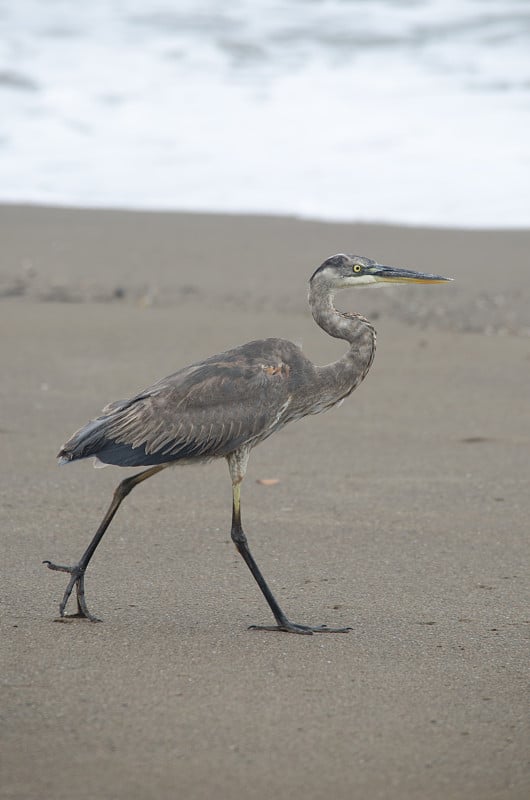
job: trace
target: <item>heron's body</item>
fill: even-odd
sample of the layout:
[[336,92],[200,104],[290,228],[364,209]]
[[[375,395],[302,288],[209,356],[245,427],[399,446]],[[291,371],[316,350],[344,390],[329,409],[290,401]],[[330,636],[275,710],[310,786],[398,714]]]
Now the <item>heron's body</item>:
[[253,341],[184,368],[156,383],[129,400],[112,403],[103,410],[102,415],[82,428],[65,444],[59,455],[63,462],[94,456],[104,463],[122,466],[150,466],[182,461],[225,457],[243,447],[250,449],[287,424],[304,416],[322,412],[335,405],[351,393],[367,374],[375,354],[375,332],[371,324],[359,315],[348,315],[338,312],[331,303],[322,305],[319,292],[310,293],[310,302],[317,322],[330,334],[350,341],[350,350],[338,361],[323,367],[314,365],[294,343],[276,338]]
[[94,619],[88,612],[84,598],[84,573],[90,559],[122,500],[136,484],[171,464],[225,457],[229,464],[234,493],[232,538],[260,586],[276,618],[279,629],[302,633],[348,629],[300,626],[288,621],[271,593],[250,553],[240,521],[240,488],[251,449],[290,422],[331,408],[350,394],[364,378],[372,363],[375,351],[375,330],[363,316],[338,312],[333,303],[334,291],[350,285],[386,280],[443,281],[440,277],[381,267],[371,260],[342,254],[328,259],[314,274],[310,282],[309,302],[316,322],[330,335],[348,341],[349,349],[337,362],[324,366],[315,366],[297,346],[287,340],[275,338],[253,341],[179,370],[128,400],[110,403],[100,415],[75,433],[59,452],[60,463],[64,463],[93,456],[105,464],[131,467],[142,466],[150,468],[121,483],[98,531],[78,565],[74,567],[62,567],[46,562],[50,568],[70,572],[72,576],[61,606],[61,618],[73,586],[77,588],[78,616]]
[[225,457],[242,447],[253,447],[287,424],[309,414],[316,414],[333,406],[353,391],[358,382],[357,377],[346,374],[326,391],[325,368],[315,367],[293,343],[280,339],[268,339],[251,342],[180,370],[143,391],[131,399],[113,404],[104,409],[101,416],[87,424],[64,445],[60,457],[65,461],[94,456],[104,463],[122,466],[148,466],[179,461]]

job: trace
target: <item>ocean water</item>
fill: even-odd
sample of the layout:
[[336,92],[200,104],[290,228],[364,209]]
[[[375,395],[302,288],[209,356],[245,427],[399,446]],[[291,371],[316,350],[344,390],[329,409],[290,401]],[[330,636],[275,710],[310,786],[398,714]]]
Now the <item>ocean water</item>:
[[63,0],[0,0],[0,201],[131,208],[290,214],[327,220],[355,220],[467,227],[526,227],[530,225],[530,2],[523,0],[236,0],[223,4],[215,0],[91,0],[85,4]]

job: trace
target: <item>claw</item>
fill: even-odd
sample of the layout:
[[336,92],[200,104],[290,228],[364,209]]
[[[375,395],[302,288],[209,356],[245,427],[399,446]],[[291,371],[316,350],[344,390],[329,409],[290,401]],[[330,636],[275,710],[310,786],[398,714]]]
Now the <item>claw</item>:
[[[79,564],[72,566],[58,565],[48,560],[41,562],[47,565],[50,570],[57,571],[61,571],[70,574],[71,576],[59,607],[60,616],[54,621],[61,622],[68,622],[77,619],[85,619],[91,622],[98,622],[102,621],[90,613],[86,604],[84,590],[84,579],[85,569]],[[78,612],[73,614],[65,614],[65,608],[75,585],[76,589],[76,596]]]

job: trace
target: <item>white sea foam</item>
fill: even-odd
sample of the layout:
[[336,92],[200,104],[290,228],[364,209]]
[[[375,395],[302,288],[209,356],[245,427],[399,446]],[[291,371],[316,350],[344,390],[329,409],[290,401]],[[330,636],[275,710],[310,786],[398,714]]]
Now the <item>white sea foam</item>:
[[222,6],[215,0],[92,2],[0,0],[0,200],[84,205],[214,211],[286,213],[325,219],[386,221],[440,225],[516,227],[530,225],[530,13],[527,4],[513,0],[427,0],[414,2],[345,0],[235,1]]

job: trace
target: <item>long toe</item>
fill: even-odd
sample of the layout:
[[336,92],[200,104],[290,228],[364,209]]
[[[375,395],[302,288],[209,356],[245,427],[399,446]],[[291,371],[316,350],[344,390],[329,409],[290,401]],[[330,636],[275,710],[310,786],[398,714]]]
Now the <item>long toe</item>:
[[83,612],[79,611],[75,613],[68,614],[64,613],[61,616],[57,617],[53,620],[54,622],[65,623],[72,622],[78,620],[85,620],[96,623],[102,621],[101,619],[94,616],[87,609],[87,612]]
[[83,574],[77,582],[77,600],[78,610],[77,614],[73,615],[74,617],[78,617],[86,619],[91,622],[101,622],[101,620],[90,613],[86,603],[84,589],[84,576]]
[[248,628],[254,630],[277,631],[306,635],[311,635],[314,633],[346,633],[353,629],[351,627],[339,628],[331,628],[325,625],[311,626],[293,623],[288,620],[277,625],[270,626],[252,625]]
[[354,629],[350,626],[341,628],[331,628],[326,625],[317,626],[311,627],[311,632],[332,633],[346,633]]
[[44,560],[42,563],[46,565],[50,570],[55,571],[60,571],[68,573],[72,575],[79,571],[78,565],[73,566],[59,565],[52,562],[48,560]]

